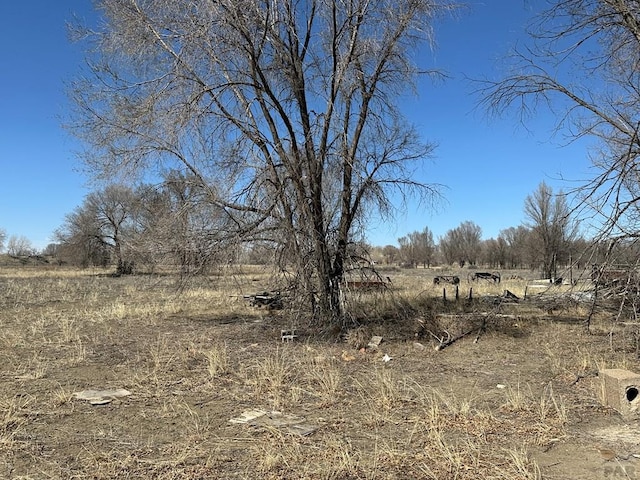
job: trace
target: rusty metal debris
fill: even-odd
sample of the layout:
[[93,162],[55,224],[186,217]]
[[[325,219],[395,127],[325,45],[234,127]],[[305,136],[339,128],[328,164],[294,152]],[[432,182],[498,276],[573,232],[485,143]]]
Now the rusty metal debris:
[[283,296],[280,291],[266,291],[264,292],[258,293],[250,295],[244,295],[244,299],[248,301],[250,305],[259,308],[264,306],[270,309],[283,309]]

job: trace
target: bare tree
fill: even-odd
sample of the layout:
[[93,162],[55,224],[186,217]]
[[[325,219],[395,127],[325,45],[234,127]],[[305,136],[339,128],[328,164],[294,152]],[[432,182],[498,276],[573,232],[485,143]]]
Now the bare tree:
[[58,249],[59,245],[56,243],[50,243],[42,250],[41,254],[44,256],[56,257],[58,253]]
[[353,230],[370,215],[391,212],[390,192],[414,193],[427,200],[438,188],[415,180],[411,166],[428,156],[434,147],[421,141],[414,128],[404,122],[393,100],[410,89],[419,70],[412,62],[419,46],[430,40],[433,17],[453,8],[444,1],[420,0],[368,1],[228,0],[201,2],[170,0],[98,0],[105,21],[101,30],[79,32],[90,42],[91,70],[73,85],[71,96],[77,109],[69,127],[89,145],[84,159],[97,176],[156,172],[169,168],[189,171],[207,193],[209,203],[218,205],[227,217],[227,237],[272,242],[282,253],[308,297],[310,307],[321,319],[338,322],[343,320],[339,291]]
[[117,266],[119,273],[131,273],[131,260],[126,257],[124,252],[126,239],[130,236],[130,221],[134,211],[138,205],[138,201],[134,191],[127,187],[119,185],[109,185],[102,190],[91,193],[85,199],[82,205],[66,216],[64,225],[56,233],[56,237],[66,252],[65,256],[75,257],[83,264],[99,264],[106,265],[109,261],[106,254],[112,257]]
[[91,266],[98,266],[107,267],[111,262],[111,253],[101,236],[94,217],[88,210],[78,206],[73,212],[66,215],[63,225],[58,228],[54,235],[57,243],[59,243],[58,258],[62,262],[84,267]]
[[427,226],[421,231],[413,232],[410,236],[417,249],[417,258],[418,262],[423,264],[423,267],[430,267],[432,263],[436,248],[432,232]]
[[399,256],[404,266],[408,267],[415,268],[417,264],[416,253],[414,246],[407,235],[402,237],[398,238],[399,249],[398,250]]
[[480,256],[482,247],[481,238],[482,232],[481,227],[471,221],[464,221],[457,227],[448,231],[440,240],[440,248],[446,262],[450,264],[457,262],[461,268],[466,264],[475,265]]
[[440,252],[445,263],[451,265],[458,261],[459,255],[455,247],[456,247],[452,237],[453,235],[452,230],[449,230],[439,239],[438,246]]
[[6,231],[5,230],[0,228],[0,251],[1,253],[4,249],[4,244],[7,237]]
[[207,190],[203,190],[200,180],[189,173],[171,171],[166,173],[162,182],[158,185],[145,185],[137,188],[138,206],[132,213],[132,234],[129,243],[137,258],[152,266],[160,262],[170,265],[178,265],[184,279],[196,272],[205,272],[210,267],[224,263],[231,263],[234,259],[234,242],[230,242],[225,233],[229,227],[224,223],[228,219],[220,207],[207,201],[208,197]]
[[640,150],[640,7],[637,0],[561,0],[550,3],[551,7],[539,14],[530,28],[531,42],[525,48],[515,52],[513,73],[496,82],[487,82],[484,92],[484,102],[491,110],[502,111],[513,105],[519,106],[523,115],[533,114],[538,107],[548,107],[558,119],[557,129],[570,140],[589,137],[595,140],[598,147],[592,150],[591,157],[597,172],[591,180],[574,191],[595,217],[594,224],[599,227],[601,236],[617,239],[640,237],[638,203],[640,199],[638,157]]
[[8,238],[7,245],[7,252],[9,255],[14,257],[30,255],[34,254],[35,250],[31,242],[27,237],[23,236],[12,235]]
[[431,265],[436,249],[432,233],[427,226],[423,231],[415,231],[404,237],[399,238],[398,241],[400,246],[399,253],[404,263],[414,266],[421,264],[426,267]]
[[400,252],[398,248],[392,245],[387,245],[382,248],[382,254],[384,258],[385,263],[388,265],[395,263],[400,256]]
[[570,220],[570,209],[562,192],[554,196],[552,188],[542,181],[536,191],[525,199],[524,213],[530,221],[529,227],[531,231],[529,238],[531,251],[535,252],[537,262],[541,265],[542,272],[545,278],[554,279],[557,275],[557,269],[558,263],[566,263],[568,259],[570,242],[576,235],[576,224]]
[[483,260],[485,264],[491,267],[495,267],[506,268],[508,261],[508,245],[506,241],[503,237],[499,236],[497,239],[491,238],[483,242]]

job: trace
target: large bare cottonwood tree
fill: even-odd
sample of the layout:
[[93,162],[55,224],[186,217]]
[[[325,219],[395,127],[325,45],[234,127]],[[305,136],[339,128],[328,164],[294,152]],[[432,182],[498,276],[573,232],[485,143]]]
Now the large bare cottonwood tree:
[[411,193],[427,200],[437,193],[437,186],[415,180],[413,173],[434,147],[420,139],[414,128],[405,122],[396,105],[398,96],[410,90],[419,71],[415,61],[430,41],[433,18],[453,8],[443,0],[99,0],[95,3],[105,19],[98,29],[79,31],[88,47],[90,70],[72,84],[71,95],[76,109],[69,125],[88,147],[83,158],[93,173],[109,178],[117,174],[154,176],[168,168],[180,170],[198,180],[207,192],[207,202],[225,212],[228,237],[271,243],[281,250],[318,319],[340,323],[343,317],[339,300],[340,284],[354,231],[370,215],[388,213],[393,207],[390,199]]
[[537,108],[548,107],[557,118],[557,130],[570,139],[590,138],[596,144],[590,155],[596,169],[594,175],[574,192],[594,216],[602,237],[627,240],[640,238],[639,205],[640,193],[638,156],[640,150],[640,4],[637,0],[555,0],[546,2],[547,8],[540,13],[530,27],[530,42],[513,54],[514,68],[502,80],[487,82],[483,100],[489,108],[501,111],[516,105],[524,115],[534,114]]

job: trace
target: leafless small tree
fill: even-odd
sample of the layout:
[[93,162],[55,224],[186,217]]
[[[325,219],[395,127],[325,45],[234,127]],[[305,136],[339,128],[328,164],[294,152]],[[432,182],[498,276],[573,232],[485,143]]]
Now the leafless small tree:
[[223,0],[209,3],[178,0],[98,0],[96,4],[105,17],[101,29],[78,32],[89,42],[90,72],[72,85],[71,96],[77,109],[69,127],[88,144],[84,160],[97,176],[154,174],[174,168],[197,179],[209,202],[226,214],[227,236],[247,241],[271,242],[297,276],[300,287],[308,294],[309,307],[322,321],[343,321],[339,292],[354,231],[370,215],[383,215],[391,212],[390,193],[416,194],[423,200],[438,192],[436,186],[416,181],[412,167],[433,151],[402,118],[395,104],[398,95],[411,89],[420,70],[412,61],[419,47],[430,41],[433,18],[453,8],[446,0],[323,1],[319,0]]
[[488,266],[494,268],[498,267],[505,268],[508,263],[509,249],[506,240],[499,235],[498,238],[491,238],[482,242],[482,254],[483,262]]
[[384,262],[388,265],[395,263],[400,257],[400,252],[397,246],[391,245],[385,245],[382,249],[382,255],[384,258]]
[[146,263],[152,266],[160,263],[170,266],[179,266],[182,281],[197,273],[207,273],[211,267],[234,262],[237,255],[234,239],[227,236],[228,226],[223,223],[229,219],[218,205],[208,202],[208,191],[202,188],[199,178],[176,171],[170,171],[165,174],[162,182],[157,185],[144,185],[136,189],[138,206],[132,219],[133,231],[129,243],[137,258],[144,259]]

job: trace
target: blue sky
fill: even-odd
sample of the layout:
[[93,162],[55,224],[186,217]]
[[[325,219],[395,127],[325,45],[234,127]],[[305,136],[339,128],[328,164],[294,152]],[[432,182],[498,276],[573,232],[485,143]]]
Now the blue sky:
[[[436,25],[437,50],[423,53],[424,64],[442,69],[450,76],[449,81],[434,83],[426,79],[420,82],[418,96],[402,101],[403,111],[427,140],[439,144],[433,157],[418,174],[420,180],[445,185],[444,199],[435,211],[424,205],[409,205],[406,214],[397,216],[396,222],[372,225],[369,238],[373,245],[395,244],[399,236],[429,227],[437,238],[467,219],[482,227],[484,239],[497,236],[500,230],[523,223],[523,201],[543,180],[556,189],[569,189],[573,184],[559,181],[560,176],[575,181],[585,178],[589,164],[584,143],[561,148],[562,138],[552,138],[553,118],[543,112],[524,128],[515,113],[495,120],[476,108],[477,97],[473,95],[474,86],[464,77],[499,77],[503,57],[516,42],[523,41],[524,27],[539,0],[469,0],[469,10]],[[63,85],[82,67],[83,55],[78,46],[68,41],[66,25],[74,13],[81,17],[92,18],[91,2],[87,0],[37,0],[29,2],[0,2],[0,14],[4,21],[0,36],[5,49],[0,65],[0,227],[9,235],[25,236],[39,249],[52,242],[52,233],[63,223],[65,215],[81,204],[88,191],[87,180],[78,171],[82,168],[74,156],[80,146],[61,128],[61,120],[68,107]]]
[[39,249],[51,242],[52,232],[64,222],[64,216],[80,204],[87,192],[84,178],[77,173],[78,167],[74,154],[79,148],[61,127],[61,118],[66,108],[64,84],[78,69],[83,57],[77,46],[68,41],[66,22],[72,18],[72,11],[84,16],[91,12],[89,0],[68,0],[60,1],[39,0],[24,2],[5,1],[0,3],[0,16],[3,20],[3,27],[0,31],[3,54],[0,61],[0,226],[8,235],[25,236]]
[[436,25],[437,48],[427,63],[445,71],[450,78],[440,85],[426,80],[421,82],[418,97],[406,102],[404,111],[426,139],[438,144],[433,160],[426,164],[423,175],[425,181],[444,185],[444,201],[435,209],[417,206],[410,207],[405,215],[397,217],[395,224],[378,225],[370,234],[373,245],[384,244],[385,239],[396,240],[407,233],[429,227],[436,239],[464,221],[472,221],[482,228],[484,238],[498,237],[500,230],[521,225],[525,220],[523,212],[525,199],[543,180],[556,191],[570,191],[589,175],[586,141],[567,146],[565,138],[553,132],[556,119],[543,109],[524,126],[515,110],[498,118],[490,118],[486,111],[478,107],[479,96],[473,92],[479,87],[468,78],[498,79],[506,73],[505,56],[512,49],[526,40],[524,30],[534,11],[544,3],[538,0],[471,0],[467,10]]

